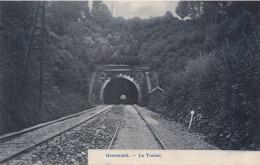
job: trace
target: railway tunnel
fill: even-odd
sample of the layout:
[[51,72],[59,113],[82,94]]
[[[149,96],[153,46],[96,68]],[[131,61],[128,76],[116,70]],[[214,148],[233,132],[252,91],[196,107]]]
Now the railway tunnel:
[[[104,98],[104,104],[118,104],[122,103],[127,104],[137,104],[138,100],[138,91],[135,85],[135,84],[128,80],[123,78],[117,78],[112,80],[106,85],[103,96]],[[125,100],[121,100],[120,98],[122,95],[126,95]]]
[[[95,66],[90,78],[88,94],[88,100],[91,104],[95,105],[102,104],[118,104],[122,102],[126,104],[135,104],[145,106],[147,105],[148,98],[149,92],[156,87],[156,84],[158,84],[155,72],[151,72],[150,67],[145,66],[141,66],[135,65],[137,66],[123,65],[110,64],[106,65],[97,65]],[[126,98],[123,102],[119,97],[125,95]]]

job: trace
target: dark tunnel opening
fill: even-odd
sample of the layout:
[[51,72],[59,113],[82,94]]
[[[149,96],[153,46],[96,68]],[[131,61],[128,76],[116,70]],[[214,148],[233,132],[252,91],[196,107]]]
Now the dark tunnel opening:
[[[137,104],[138,100],[138,91],[135,85],[135,84],[128,80],[123,78],[117,78],[115,79],[110,81],[106,86],[104,90],[103,96],[104,98],[104,104],[122,104],[120,103],[127,104]],[[127,96],[124,98],[126,99],[121,99],[119,98],[123,95]]]

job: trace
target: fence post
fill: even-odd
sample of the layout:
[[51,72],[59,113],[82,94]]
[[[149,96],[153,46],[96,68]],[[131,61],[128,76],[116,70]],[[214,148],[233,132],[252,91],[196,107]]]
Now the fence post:
[[189,131],[191,127],[194,114],[194,111],[192,111],[190,112],[191,116],[188,129]]

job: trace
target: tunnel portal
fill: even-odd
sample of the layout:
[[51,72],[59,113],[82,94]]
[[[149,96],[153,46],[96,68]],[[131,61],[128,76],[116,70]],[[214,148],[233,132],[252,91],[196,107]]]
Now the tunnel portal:
[[[103,96],[104,98],[104,104],[118,104],[122,103],[127,104],[137,104],[138,100],[138,91],[134,83],[126,79],[122,78],[117,78],[112,80],[106,85]],[[125,94],[126,98],[125,100],[120,100],[120,96],[121,96]]]

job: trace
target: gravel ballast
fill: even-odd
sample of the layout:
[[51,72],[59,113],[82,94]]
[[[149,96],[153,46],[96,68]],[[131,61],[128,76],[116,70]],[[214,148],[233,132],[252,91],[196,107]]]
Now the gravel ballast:
[[116,139],[113,146],[112,145],[112,149],[162,149],[161,147],[156,140],[154,136],[146,124],[132,105],[126,105],[124,108],[125,114],[120,128]]
[[[138,149],[142,150],[146,149],[150,150],[157,149],[162,149],[158,142],[151,131],[136,110],[132,105],[117,105],[111,109],[111,111],[106,112],[71,130],[37,147],[28,153],[25,154],[14,160],[9,161],[8,164],[77,164],[87,164],[88,158],[88,149],[107,149],[121,120],[122,122],[115,140],[111,148],[112,149]],[[218,148],[211,145],[204,141],[202,135],[188,132],[187,128],[173,121],[169,121],[165,119],[160,115],[146,108],[140,107],[135,105],[135,106],[149,124],[154,130],[165,145],[167,149],[182,150],[188,150],[192,149],[201,150],[214,150]]]
[[214,150],[218,149],[218,148],[209,144],[203,140],[203,136],[199,134],[196,134],[192,132],[188,132],[188,128],[185,127],[173,121],[169,121],[165,119],[160,115],[154,112],[153,112],[146,108],[135,105],[135,106],[143,116],[146,120],[153,128],[160,138],[164,143],[166,145],[167,149],[182,150]]
[[48,125],[43,127],[23,134],[19,136],[7,141],[3,143],[1,143],[0,156],[0,160],[17,152],[19,152],[25,148],[37,143],[63,131],[83,121],[97,113],[101,112],[106,109],[112,107],[111,105],[96,109],[92,111],[84,113],[78,116],[73,117],[59,122]]
[[102,114],[98,117],[94,118],[78,127],[75,128],[65,133],[42,145],[37,147],[29,153],[25,154],[18,158],[9,162],[9,164],[87,164],[87,157],[88,159],[87,150],[90,149],[106,149],[108,146],[113,136],[117,126],[122,119],[123,107],[121,106],[117,106],[112,108],[112,110]]

